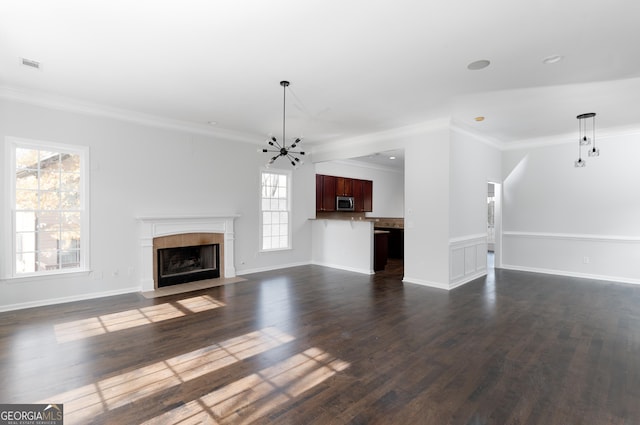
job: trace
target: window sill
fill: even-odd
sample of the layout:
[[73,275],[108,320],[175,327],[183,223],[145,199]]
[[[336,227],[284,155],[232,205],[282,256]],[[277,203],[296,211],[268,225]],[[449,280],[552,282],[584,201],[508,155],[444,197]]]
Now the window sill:
[[289,247],[290,248],[285,248],[267,249],[260,249],[259,252],[262,253],[278,252],[285,251],[291,251],[294,249]]
[[88,269],[75,269],[71,271],[61,271],[42,273],[36,273],[12,276],[3,277],[0,281],[10,283],[19,283],[27,281],[50,280],[64,278],[70,278],[88,276],[92,271]]

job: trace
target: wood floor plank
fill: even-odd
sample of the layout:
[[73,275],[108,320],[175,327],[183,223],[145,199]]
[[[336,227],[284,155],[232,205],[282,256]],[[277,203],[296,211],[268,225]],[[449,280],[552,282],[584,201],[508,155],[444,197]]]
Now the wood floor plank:
[[625,284],[501,270],[449,292],[402,282],[402,262],[392,259],[384,271],[370,276],[316,266],[305,266],[248,275],[244,282],[152,299],[134,294],[0,313],[0,403],[64,403],[66,424],[196,424],[200,423],[241,424],[373,424],[406,423],[478,425],[497,424],[640,424],[640,287]]

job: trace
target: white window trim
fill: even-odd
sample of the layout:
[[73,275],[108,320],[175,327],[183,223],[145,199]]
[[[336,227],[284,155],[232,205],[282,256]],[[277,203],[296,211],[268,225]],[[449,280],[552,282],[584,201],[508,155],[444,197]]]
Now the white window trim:
[[[27,279],[50,278],[59,275],[71,275],[90,271],[90,223],[89,198],[90,178],[89,168],[90,154],[89,147],[7,136],[5,140],[5,152],[6,176],[4,176],[7,186],[5,204],[8,208],[4,210],[9,212],[5,220],[4,227],[7,236],[3,244],[3,251],[10,254],[4,256],[4,275],[3,280],[22,280]],[[74,153],[80,155],[81,159],[80,173],[81,211],[81,230],[80,267],[76,268],[17,274],[15,258],[15,216],[16,212],[15,203],[15,188],[16,184],[15,177],[15,152],[18,147],[22,148],[47,149]]]
[[[278,169],[262,167],[259,171],[259,189],[258,193],[259,199],[259,213],[258,252],[264,253],[293,250],[293,242],[292,231],[293,227],[292,212],[292,189],[293,183],[292,176],[293,174],[291,170]],[[263,235],[262,185],[262,176],[263,172],[277,174],[283,174],[287,176],[287,201],[288,205],[287,206],[289,215],[288,230],[288,247],[284,248],[262,249]]]

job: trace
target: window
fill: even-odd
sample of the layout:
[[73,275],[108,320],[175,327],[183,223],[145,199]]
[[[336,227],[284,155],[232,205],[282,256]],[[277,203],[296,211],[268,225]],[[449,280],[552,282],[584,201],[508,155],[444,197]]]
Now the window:
[[290,184],[291,174],[286,172],[262,171],[261,176],[261,250],[266,251],[270,250],[287,249],[291,247],[290,238],[291,231],[290,212]]
[[87,149],[64,145],[40,142],[11,139],[8,144],[9,150],[8,154],[12,204],[11,231],[13,237],[11,270],[14,277],[35,274],[47,274],[82,270],[86,268],[88,239],[87,229],[88,215],[86,211],[87,197],[86,188],[88,187],[85,170],[87,159]]

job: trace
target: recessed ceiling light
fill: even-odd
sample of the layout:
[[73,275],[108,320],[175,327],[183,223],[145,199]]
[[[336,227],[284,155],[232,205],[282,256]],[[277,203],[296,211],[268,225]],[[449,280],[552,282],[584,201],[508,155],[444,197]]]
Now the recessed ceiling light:
[[394,156],[390,156],[389,158],[390,160],[394,160],[397,158]]
[[473,62],[472,62],[466,67],[470,70],[480,70],[485,68],[489,66],[491,61],[487,60],[478,60]]
[[545,64],[553,64],[558,62],[562,60],[563,58],[563,56],[559,55],[552,55],[545,58],[544,58],[542,62]]
[[474,121],[480,122],[485,120],[485,117],[483,116],[478,116],[474,118],[476,120]]

